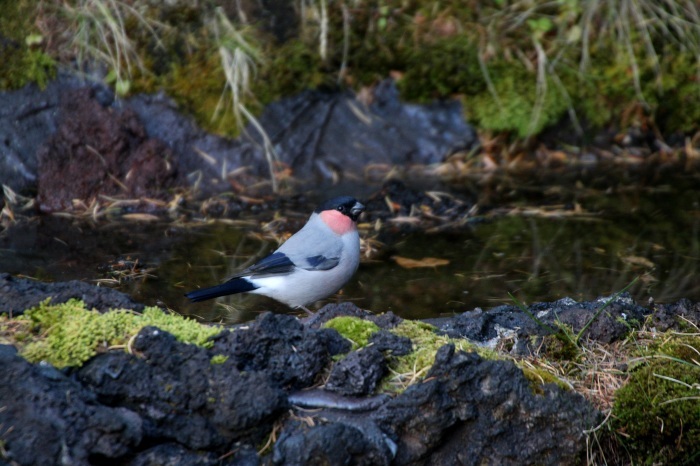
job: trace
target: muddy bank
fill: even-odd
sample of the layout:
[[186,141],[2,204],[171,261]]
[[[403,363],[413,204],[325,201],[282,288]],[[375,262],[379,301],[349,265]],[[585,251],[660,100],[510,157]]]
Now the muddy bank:
[[[42,91],[32,84],[20,90],[0,93],[0,174],[0,181],[20,193],[39,193],[39,205],[45,212],[71,209],[74,198],[89,205],[103,196],[127,198],[164,196],[174,187],[194,188],[205,195],[227,191],[239,191],[259,182],[269,182],[270,169],[256,131],[251,127],[238,139],[223,138],[206,132],[196,126],[192,119],[180,113],[173,101],[162,95],[139,95],[123,100],[117,99],[105,86],[89,83],[67,74],[61,74]],[[476,131],[463,120],[461,105],[455,101],[428,105],[402,104],[394,83],[389,80],[376,87],[365,103],[349,92],[308,91],[272,104],[259,117],[276,150],[275,170],[294,179],[332,184],[342,180],[362,179],[368,166],[383,166],[437,163],[454,151],[467,150],[476,143]]]
[[[129,352],[119,348],[96,355],[81,367],[59,370],[45,364],[29,364],[9,345],[0,345],[0,377],[8,382],[0,386],[0,424],[13,427],[2,434],[5,458],[18,464],[55,464],[66,458],[73,464],[103,463],[137,465],[171,462],[195,464],[314,464],[320,462],[370,464],[483,464],[569,464],[582,459],[586,448],[586,431],[602,421],[599,412],[579,394],[552,384],[533,384],[513,361],[487,358],[446,345],[437,351],[433,365],[402,392],[378,394],[377,387],[387,371],[387,360],[416,351],[416,342],[393,333],[404,321],[391,313],[376,315],[348,303],[327,305],[314,317],[300,320],[293,316],[264,313],[253,322],[219,333],[207,348],[178,342],[172,335],[154,327],[145,327],[130,341]],[[513,352],[524,351],[547,332],[516,308],[503,306],[485,311],[477,310],[434,322],[439,332],[494,345],[493,339],[517,337]],[[659,327],[676,328],[697,315],[699,306],[686,302],[651,308],[639,306],[626,296],[620,296],[587,332],[586,337],[608,343],[620,340],[648,314]],[[48,295],[94,299],[80,282],[45,284],[4,276],[0,296],[6,304],[23,295],[27,306]],[[601,302],[577,303],[568,299],[553,303],[539,303],[528,308],[548,325],[557,320],[569,323],[576,331]],[[368,346],[352,350],[350,341],[323,324],[337,316],[350,316],[377,326]],[[99,299],[128,302],[114,293]],[[619,328],[614,325],[621,319],[629,323]],[[97,295],[106,290],[92,287]]]

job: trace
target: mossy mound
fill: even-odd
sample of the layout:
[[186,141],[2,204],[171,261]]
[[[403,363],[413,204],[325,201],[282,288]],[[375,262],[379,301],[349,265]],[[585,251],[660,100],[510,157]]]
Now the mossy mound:
[[[417,321],[405,320],[389,331],[397,336],[410,338],[414,350],[405,356],[387,355],[389,372],[380,385],[378,391],[394,393],[401,392],[411,385],[421,380],[433,365],[438,350],[445,345],[452,344],[459,351],[475,352],[483,358],[491,360],[507,359],[494,351],[477,345],[465,339],[453,338],[438,333],[432,325]],[[353,350],[367,346],[372,335],[380,329],[375,323],[357,317],[341,316],[327,322],[323,327],[335,329],[343,336],[352,342]],[[569,385],[560,380],[550,372],[523,365],[521,361],[515,361],[531,383],[534,391],[539,393],[541,384],[554,383],[565,389],[570,389]]]
[[209,338],[221,332],[220,328],[203,325],[195,321],[175,314],[167,313],[156,307],[147,307],[142,314],[127,310],[116,309],[105,313],[86,309],[82,301],[74,299],[65,303],[52,305],[48,299],[35,308],[28,310],[25,315],[26,332],[20,332],[21,338],[15,337],[13,342],[18,346],[22,355],[31,362],[45,361],[59,368],[79,366],[99,352],[121,346],[127,349],[129,340],[138,333],[141,328],[148,326],[155,326],[174,335],[179,341],[207,347],[211,346]]
[[700,362],[700,335],[675,335],[663,338],[661,342],[646,349],[640,366],[632,370],[628,383],[616,392],[612,425],[614,430],[632,457],[640,459],[649,464],[695,464],[700,457]]

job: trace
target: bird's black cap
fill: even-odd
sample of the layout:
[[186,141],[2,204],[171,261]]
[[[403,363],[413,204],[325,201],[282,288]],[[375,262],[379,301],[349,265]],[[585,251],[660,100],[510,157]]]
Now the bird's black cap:
[[317,213],[328,210],[337,210],[349,217],[354,221],[356,221],[361,213],[365,210],[365,206],[358,201],[354,197],[348,196],[341,196],[326,201],[319,205],[314,212]]

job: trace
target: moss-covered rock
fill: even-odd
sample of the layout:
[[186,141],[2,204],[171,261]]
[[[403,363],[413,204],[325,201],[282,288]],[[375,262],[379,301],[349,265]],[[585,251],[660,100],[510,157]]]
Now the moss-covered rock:
[[638,367],[632,369],[628,383],[616,392],[612,425],[619,439],[634,458],[649,464],[669,464],[697,460],[700,454],[700,363],[700,338],[696,335],[665,335],[659,337],[660,342],[646,349]]
[[330,320],[324,324],[324,328],[331,328],[336,330],[342,336],[348,339],[352,344],[352,350],[363,347],[369,343],[369,339],[375,332],[379,331],[379,327],[374,323],[370,321],[355,317],[347,316],[340,316]]
[[126,310],[114,310],[104,313],[86,309],[83,302],[73,299],[65,303],[52,305],[48,299],[35,308],[29,310],[25,313],[26,323],[32,335],[22,341],[13,341],[20,349],[20,353],[31,362],[45,361],[59,368],[71,366],[79,366],[96,354],[117,347],[128,348],[128,341],[138,333],[141,328],[148,326],[155,326],[172,334],[180,341],[207,347],[211,346],[210,337],[221,332],[220,328],[204,325],[176,314],[167,313],[156,307],[147,307],[142,314]]

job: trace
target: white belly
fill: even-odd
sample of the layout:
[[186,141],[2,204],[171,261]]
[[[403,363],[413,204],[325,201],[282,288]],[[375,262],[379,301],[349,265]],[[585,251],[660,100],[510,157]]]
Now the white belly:
[[262,277],[256,277],[252,280],[259,288],[250,292],[270,297],[291,307],[297,307],[307,305],[332,295],[345,285],[357,270],[359,263],[359,238],[356,234],[353,238],[347,238],[348,242],[343,249],[339,264],[334,268],[327,270],[311,271],[297,268],[290,274]]

